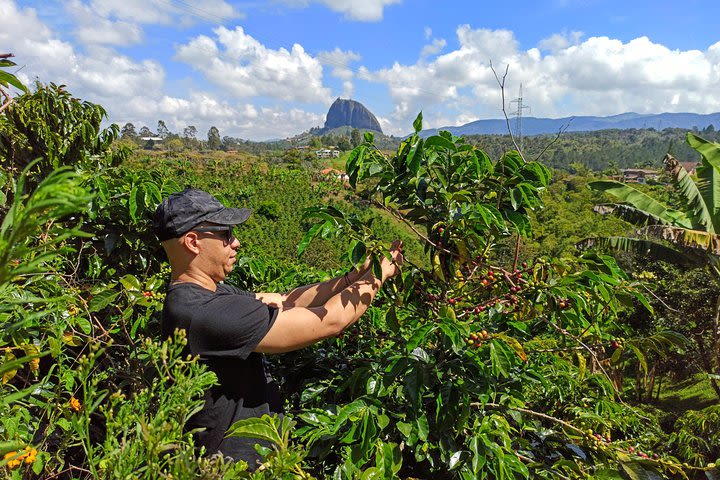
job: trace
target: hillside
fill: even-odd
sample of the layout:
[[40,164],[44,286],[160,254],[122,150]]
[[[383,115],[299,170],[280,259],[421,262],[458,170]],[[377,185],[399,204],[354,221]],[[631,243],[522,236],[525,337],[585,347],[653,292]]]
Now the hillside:
[[[550,167],[571,171],[575,170],[575,163],[591,170],[600,171],[611,168],[652,167],[660,168],[665,154],[670,152],[680,160],[686,162],[698,160],[698,154],[684,142],[688,129],[668,129],[660,131],[652,129],[603,130],[592,132],[583,132],[565,133],[559,136],[553,135],[528,136],[523,138],[523,148],[526,158],[533,159],[540,156],[540,161]],[[470,142],[479,146],[494,158],[515,147],[508,135],[472,135],[467,137]],[[699,134],[708,140],[717,141],[720,137],[719,133],[713,130],[704,129]]]
[[[720,129],[720,113],[705,114],[680,113],[641,114],[629,112],[617,115],[604,117],[592,116],[577,116],[552,119],[550,118],[522,117],[522,133],[526,136],[548,134],[554,134],[562,130],[569,132],[585,132],[612,129],[656,129],[677,128],[689,130],[696,128],[702,129],[711,124]],[[456,135],[507,134],[507,121],[503,119],[476,120],[461,126],[450,126],[424,130],[421,136],[429,136],[434,135],[441,130],[446,130]],[[515,120],[511,119],[510,125],[515,129]]]

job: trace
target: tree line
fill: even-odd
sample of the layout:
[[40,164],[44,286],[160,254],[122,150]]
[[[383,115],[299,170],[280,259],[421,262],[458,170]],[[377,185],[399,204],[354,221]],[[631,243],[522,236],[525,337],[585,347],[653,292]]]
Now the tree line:
[[362,141],[362,132],[356,128],[333,132],[322,133],[322,129],[314,128],[305,134],[283,140],[258,142],[227,135],[223,136],[216,126],[211,126],[203,137],[196,126],[190,125],[183,128],[181,132],[171,132],[164,120],[158,120],[155,132],[145,125],[138,130],[134,123],[128,121],[120,130],[120,138],[135,145],[150,150],[158,147],[168,151],[177,152],[188,150],[193,151],[209,150],[214,151],[242,151],[255,154],[262,152],[284,150],[300,146],[305,146],[315,149],[332,147],[341,151],[348,151],[358,146]]

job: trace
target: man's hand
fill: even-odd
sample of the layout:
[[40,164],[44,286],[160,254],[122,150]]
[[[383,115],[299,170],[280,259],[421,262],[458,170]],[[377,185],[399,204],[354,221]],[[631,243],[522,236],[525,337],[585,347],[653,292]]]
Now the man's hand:
[[382,280],[383,282],[390,278],[394,277],[400,273],[400,266],[403,264],[404,260],[402,248],[402,240],[397,240],[392,243],[390,250],[391,260],[384,257],[381,262],[382,271],[383,276]]

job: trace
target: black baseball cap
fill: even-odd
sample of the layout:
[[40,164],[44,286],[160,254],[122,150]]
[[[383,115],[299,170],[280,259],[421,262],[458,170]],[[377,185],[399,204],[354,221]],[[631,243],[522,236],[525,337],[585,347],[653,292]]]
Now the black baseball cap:
[[251,209],[228,208],[207,192],[197,189],[188,188],[184,191],[172,194],[163,200],[157,208],[153,220],[153,229],[160,241],[176,238],[191,230],[202,222],[208,222],[223,225],[236,225],[245,222],[252,213]]

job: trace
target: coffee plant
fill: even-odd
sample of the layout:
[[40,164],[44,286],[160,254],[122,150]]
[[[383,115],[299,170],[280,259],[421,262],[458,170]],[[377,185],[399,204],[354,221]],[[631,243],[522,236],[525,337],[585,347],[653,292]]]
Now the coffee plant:
[[[712,408],[680,417],[674,434],[665,434],[652,410],[631,402],[636,370],[647,369],[649,354],[671,354],[683,340],[668,330],[640,336],[622,321],[637,308],[652,313],[643,285],[620,269],[612,257],[592,253],[564,258],[520,258],[522,242],[533,231],[528,212],[542,208],[542,195],[551,180],[548,169],[511,151],[496,159],[446,132],[422,140],[420,116],[414,131],[390,157],[377,149],[371,134],[352,153],[346,166],[354,193],[336,184],[304,186],[311,175],[275,166],[248,167],[223,159],[137,160],[113,143],[118,127],[99,128],[105,111],[52,84],[14,98],[0,115],[0,293],[0,470],[2,478],[88,479],[93,478],[305,479],[639,478],[713,478],[717,414]],[[290,354],[268,358],[287,398],[285,415],[239,421],[229,434],[256,438],[265,461],[256,471],[197,450],[184,424],[201,405],[202,393],[217,380],[198,360],[184,355],[184,335],[158,342],[158,319],[169,271],[158,245],[148,234],[152,212],[163,197],[188,185],[204,187],[233,205],[268,207],[246,232],[240,261],[228,281],[247,289],[280,291],[340,274],[337,265],[354,266],[370,259],[375,269],[400,225],[407,233],[403,273],[386,286],[363,319],[336,339]],[[275,236],[317,262],[332,254],[331,268],[325,271],[294,260],[276,260],[264,239]],[[315,202],[319,195],[327,201],[301,215],[297,208]],[[367,212],[372,204],[384,219]]]
[[[623,361],[644,360],[643,345],[652,344],[669,351],[683,341],[671,332],[662,332],[654,339],[624,338],[619,315],[634,303],[652,311],[640,284],[625,274],[611,257],[589,253],[573,259],[538,259],[520,262],[517,254],[522,238],[532,233],[527,212],[541,207],[541,194],[551,175],[539,162],[525,162],[517,152],[508,152],[497,161],[446,132],[423,139],[418,136],[422,119],[417,117],[414,135],[403,141],[395,155],[388,157],[375,147],[370,133],[346,163],[351,183],[363,198],[407,224],[424,244],[431,269],[422,269],[408,257],[405,270],[371,313],[371,318],[344,334],[333,347],[314,352],[321,360],[307,360],[308,377],[294,398],[302,425],[297,431],[328,474],[341,479],[373,474],[386,479],[395,475],[425,478],[560,478],[596,476],[621,479],[620,471],[631,477],[693,475],[678,459],[664,453],[651,459],[648,451],[664,448],[658,440],[660,429],[655,419],[623,401]],[[376,269],[384,245],[362,221],[333,207],[316,207],[305,214],[316,221],[299,246],[300,254],[313,238],[351,237],[346,257],[354,264],[361,264],[369,253]],[[392,448],[402,465],[395,471],[372,466],[378,453]],[[496,246],[510,238],[517,248],[513,257],[495,255]]]

